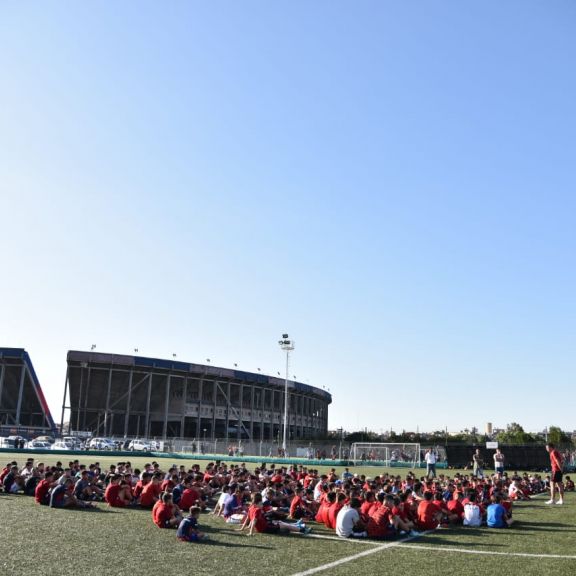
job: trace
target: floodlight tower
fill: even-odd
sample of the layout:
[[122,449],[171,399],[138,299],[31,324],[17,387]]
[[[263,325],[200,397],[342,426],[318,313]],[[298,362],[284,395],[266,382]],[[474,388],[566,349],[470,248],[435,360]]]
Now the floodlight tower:
[[286,454],[287,444],[288,415],[288,388],[289,366],[290,352],[294,350],[294,341],[290,339],[288,334],[282,334],[282,339],[278,342],[282,350],[286,351],[286,362],[285,385],[284,427],[283,428],[283,448],[284,454]]

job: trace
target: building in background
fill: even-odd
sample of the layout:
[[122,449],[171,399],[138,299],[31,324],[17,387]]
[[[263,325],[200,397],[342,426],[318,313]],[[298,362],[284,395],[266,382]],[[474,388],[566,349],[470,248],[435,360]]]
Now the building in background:
[[41,434],[47,434],[54,435],[57,430],[38,380],[29,355],[23,348],[0,348],[0,435],[21,435],[27,437],[31,437]]
[[[285,390],[285,379],[276,377],[207,365],[143,357],[79,351],[68,351],[65,398],[69,395],[69,405],[63,408],[62,423],[65,417],[64,412],[69,410],[69,428],[76,432],[89,432],[102,436],[215,439],[243,439],[253,441],[276,441],[282,437]],[[290,440],[319,438],[327,435],[328,407],[332,400],[330,392],[299,382],[289,380],[288,436]]]

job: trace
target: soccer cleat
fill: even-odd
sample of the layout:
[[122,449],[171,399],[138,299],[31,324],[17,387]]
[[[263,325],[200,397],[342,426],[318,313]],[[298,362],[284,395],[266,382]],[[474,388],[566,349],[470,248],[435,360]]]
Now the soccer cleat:
[[312,530],[312,528],[310,527],[305,527],[304,530],[304,534],[310,534]]
[[412,537],[417,537],[421,535],[421,533],[415,530],[411,530],[409,534]]
[[563,505],[563,500],[561,499],[557,501],[556,504],[557,505]]
[[546,500],[545,504],[550,505],[550,504],[554,504],[554,500],[553,499],[551,499],[547,501]]

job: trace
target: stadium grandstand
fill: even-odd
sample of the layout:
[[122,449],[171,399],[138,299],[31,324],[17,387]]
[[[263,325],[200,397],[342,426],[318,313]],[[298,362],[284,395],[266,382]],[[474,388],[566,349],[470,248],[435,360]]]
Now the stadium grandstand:
[[[135,356],[69,350],[67,357],[67,368],[65,398],[69,395],[69,406],[64,406],[62,416],[64,422],[64,411],[69,410],[69,428],[77,432],[89,432],[95,435],[129,437],[232,439],[255,441],[267,441],[279,438],[282,433],[284,409],[285,379],[266,375],[200,364]],[[327,435],[328,407],[332,400],[330,392],[296,381],[288,381],[288,438],[292,440],[317,438]]]
[[0,348],[0,435],[21,435],[29,437],[44,433],[53,435],[56,431],[56,427],[43,393],[29,355],[24,349],[16,348]]

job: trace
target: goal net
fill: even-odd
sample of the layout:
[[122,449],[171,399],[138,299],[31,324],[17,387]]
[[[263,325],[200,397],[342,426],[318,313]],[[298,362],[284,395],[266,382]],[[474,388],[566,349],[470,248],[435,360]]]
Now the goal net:
[[351,457],[355,465],[364,463],[371,465],[417,467],[421,460],[421,451],[419,443],[358,443],[352,444]]

